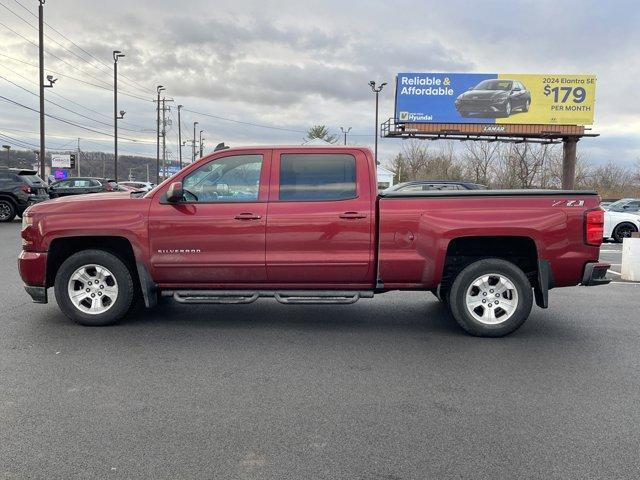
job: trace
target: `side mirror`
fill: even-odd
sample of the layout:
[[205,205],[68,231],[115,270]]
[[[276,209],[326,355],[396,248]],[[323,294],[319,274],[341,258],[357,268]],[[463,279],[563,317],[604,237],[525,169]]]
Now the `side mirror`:
[[172,182],[167,191],[167,201],[171,203],[177,203],[183,199],[184,192],[182,182]]

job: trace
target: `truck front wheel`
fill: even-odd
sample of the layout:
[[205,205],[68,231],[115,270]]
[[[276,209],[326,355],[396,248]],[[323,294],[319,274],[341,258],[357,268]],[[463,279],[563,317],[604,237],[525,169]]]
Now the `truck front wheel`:
[[452,315],[461,327],[467,332],[475,336],[492,337],[504,336],[518,329],[527,319],[531,311],[533,300],[532,288],[524,272],[511,262],[500,259],[483,259],[470,264],[457,275],[449,292],[449,304]]
[[127,313],[132,305],[134,293],[134,285],[131,273],[125,264],[116,256],[108,252],[100,250],[84,250],[72,255],[63,262],[56,275],[54,286],[56,300],[60,308],[66,316],[78,323],[89,326],[101,326],[113,324]]

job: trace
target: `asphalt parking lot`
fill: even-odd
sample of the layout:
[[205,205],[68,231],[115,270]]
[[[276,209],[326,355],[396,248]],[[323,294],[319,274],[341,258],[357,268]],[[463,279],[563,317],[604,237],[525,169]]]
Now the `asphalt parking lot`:
[[[142,478],[323,479],[564,478],[587,479],[639,478],[637,455],[640,442],[640,344],[640,284],[616,283],[596,288],[578,287],[551,291],[551,309],[534,309],[530,320],[514,335],[501,339],[478,339],[463,334],[429,293],[392,293],[353,305],[317,307],[285,306],[266,300],[243,306],[178,306],[168,302],[151,311],[140,309],[118,327],[86,328],[70,323],[54,304],[34,305],[24,292],[16,268],[20,224],[0,224],[0,310],[0,478]],[[620,246],[605,244],[602,257],[613,264]]]

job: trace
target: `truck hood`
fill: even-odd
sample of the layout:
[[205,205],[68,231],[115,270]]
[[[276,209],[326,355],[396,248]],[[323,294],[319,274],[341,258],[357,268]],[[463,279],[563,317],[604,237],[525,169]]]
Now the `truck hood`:
[[136,208],[133,205],[138,205],[144,209],[143,205],[148,203],[148,199],[132,196],[130,192],[114,192],[112,193],[103,193],[67,196],[49,200],[34,205],[29,208],[29,212],[34,214],[63,212],[68,213],[87,213],[99,211]]

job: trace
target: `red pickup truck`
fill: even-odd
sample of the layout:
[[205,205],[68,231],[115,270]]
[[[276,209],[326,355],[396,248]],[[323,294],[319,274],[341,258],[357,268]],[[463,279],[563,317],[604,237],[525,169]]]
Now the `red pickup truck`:
[[34,205],[24,214],[19,271],[34,302],[47,303],[47,288],[54,287],[57,304],[68,317],[84,325],[109,325],[127,314],[137,296],[153,308],[161,295],[182,303],[250,303],[261,297],[272,297],[284,304],[346,304],[392,290],[429,290],[446,305],[463,329],[477,336],[501,336],[516,330],[528,317],[534,300],[542,309],[548,306],[548,290],[556,287],[605,284],[608,265],[597,262],[603,235],[603,215],[596,192],[488,190],[378,193],[375,162],[369,149],[340,147],[259,147],[222,150],[195,162],[147,193],[108,193],[61,198]]

